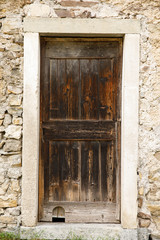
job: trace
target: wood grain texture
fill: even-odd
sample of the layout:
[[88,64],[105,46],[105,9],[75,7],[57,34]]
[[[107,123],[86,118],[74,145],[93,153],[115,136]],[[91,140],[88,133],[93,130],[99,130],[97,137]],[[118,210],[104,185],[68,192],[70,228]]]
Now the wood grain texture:
[[70,42],[66,37],[65,41],[63,37],[63,40],[59,38],[55,39],[53,38],[49,40],[51,41],[47,41],[46,48],[46,57],[51,58],[77,58],[75,59],[82,58],[108,58],[112,58],[117,57],[118,53],[119,45],[119,41],[101,41],[94,39],[90,39],[90,41],[87,41],[87,39],[79,38],[79,39],[74,38],[70,39]]
[[69,141],[61,142],[63,141],[60,141],[56,142],[50,142],[49,171],[49,200],[50,202],[57,201],[79,201],[79,189],[80,181],[78,178],[78,161],[79,163],[78,155],[79,143],[77,142]]
[[52,140],[73,139],[89,139],[87,140],[97,139],[102,140],[100,139],[110,140],[115,139],[115,122],[109,121],[53,121],[51,122],[47,122],[42,124],[43,130],[43,138],[46,140]]
[[62,206],[65,211],[65,222],[109,222],[117,223],[120,219],[120,142],[121,94],[121,66],[122,42],[120,38],[113,39],[101,38],[48,38],[46,37],[41,39],[41,90],[40,99],[41,103],[40,138],[40,152],[39,217],[39,221],[52,221],[53,210],[56,206],[59,210]]
[[[101,202],[101,204],[100,204],[96,202],[88,203],[78,202],[80,203],[74,202],[61,202],[60,206],[64,208],[65,210],[65,222],[70,223],[94,223],[92,222],[99,223],[116,223],[120,222],[115,219],[115,214],[116,204],[112,203]],[[59,206],[59,202],[55,202],[53,203],[49,203],[48,205],[44,205],[44,214],[45,218],[42,218],[42,221],[46,221],[49,222],[51,221],[53,209],[58,206]]]

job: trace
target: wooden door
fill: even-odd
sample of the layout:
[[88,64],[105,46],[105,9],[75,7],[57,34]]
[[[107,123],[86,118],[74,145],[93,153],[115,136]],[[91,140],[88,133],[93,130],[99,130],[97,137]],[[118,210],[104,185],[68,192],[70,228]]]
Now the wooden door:
[[40,138],[40,168],[39,181],[39,221],[87,222],[119,222],[120,218],[120,113],[121,99],[120,95],[121,87],[121,64],[122,42],[122,38],[49,38],[45,37],[41,39],[41,90],[40,99],[41,103]]

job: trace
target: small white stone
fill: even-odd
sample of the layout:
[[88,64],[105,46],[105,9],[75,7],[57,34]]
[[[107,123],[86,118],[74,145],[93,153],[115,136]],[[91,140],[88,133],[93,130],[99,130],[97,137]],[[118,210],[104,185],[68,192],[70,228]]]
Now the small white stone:
[[4,209],[2,208],[0,208],[0,215],[4,214]]
[[20,192],[20,188],[19,181],[17,180],[12,180],[11,186],[11,190],[15,192]]
[[4,151],[7,152],[16,152],[21,150],[21,141],[19,140],[10,139],[8,140],[7,140],[3,148]]
[[8,177],[11,178],[17,179],[21,177],[22,173],[21,168],[10,168],[8,171]]
[[22,108],[20,107],[8,107],[7,109],[8,113],[12,115],[17,117],[21,117],[22,113]]
[[20,166],[21,164],[21,155],[19,154],[17,155],[13,155],[9,157],[8,158],[9,163],[10,161],[10,166],[14,167],[18,165]]
[[23,121],[22,122],[22,118],[18,117],[13,117],[13,122],[12,120],[13,124],[18,125],[22,125]]
[[22,97],[21,95],[15,95],[11,94],[13,95],[9,95],[9,102],[10,106],[20,106],[21,105]]
[[6,179],[4,183],[0,186],[0,195],[4,195],[6,192],[8,188],[9,184],[9,179]]
[[22,50],[22,47],[20,45],[12,43],[12,45],[11,43],[9,47],[7,47],[7,50],[11,51],[18,52]]
[[4,183],[5,179],[6,171],[5,169],[0,168],[0,184]]
[[20,214],[20,207],[17,207],[13,208],[9,208],[9,211],[10,215],[15,216],[19,216]]
[[23,93],[22,92],[22,88],[20,87],[15,86],[11,85],[9,85],[8,87],[8,91],[9,95],[10,93],[17,94]]
[[22,128],[23,127],[14,125],[10,125],[6,128],[5,132],[6,130],[5,136],[6,138],[10,138],[19,139],[21,138],[21,132]]
[[48,17],[50,14],[50,7],[48,5],[40,4],[33,4],[29,6],[28,12],[28,16],[37,17]]
[[12,119],[10,114],[5,114],[4,121],[3,120],[3,124],[6,128],[12,121]]
[[4,117],[4,112],[2,115],[0,112],[0,119],[3,119]]
[[4,126],[0,126],[0,132],[5,132],[5,130]]

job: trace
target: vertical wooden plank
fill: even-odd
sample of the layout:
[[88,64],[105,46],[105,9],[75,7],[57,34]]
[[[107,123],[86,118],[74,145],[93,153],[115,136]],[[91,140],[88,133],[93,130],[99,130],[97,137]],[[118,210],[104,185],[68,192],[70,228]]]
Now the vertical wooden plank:
[[82,142],[81,157],[81,201],[92,201],[90,202],[98,201],[100,200],[99,195],[99,142],[93,141],[95,142],[88,141],[84,141],[86,142]]
[[54,119],[58,118],[59,112],[59,93],[60,89],[59,91],[60,85],[58,79],[57,68],[58,70],[58,63],[57,59],[51,59],[50,62],[50,107],[51,113],[50,111],[51,118],[56,118]]
[[90,200],[91,202],[100,201],[100,197],[99,184],[99,142],[97,141],[93,142],[92,141],[90,151],[93,155],[93,156],[91,155],[92,164],[90,165],[90,169],[89,173],[90,179],[89,184],[90,182],[90,187],[91,191],[90,196]]
[[78,191],[79,197],[79,201],[81,201],[81,190],[82,186],[81,188],[82,183],[81,185],[82,179],[81,181],[82,177],[82,141],[78,141],[79,146],[78,157],[79,157],[78,162],[78,173],[79,187],[79,193]]
[[101,147],[101,141],[99,141],[99,174],[98,178],[99,184],[99,200],[102,201],[102,162]]
[[50,62],[49,58],[46,58],[44,62],[44,68],[43,72],[44,70],[43,79],[43,91],[41,88],[42,96],[42,102],[43,100],[42,109],[42,120],[45,121],[49,120],[49,105],[50,93],[49,88],[50,90],[49,72],[50,74]]
[[111,60],[109,59],[100,59],[99,62],[100,66],[99,67],[99,104],[100,104],[99,109],[99,115],[100,113],[99,119],[108,120],[114,119],[113,118],[113,73],[111,70]]
[[68,103],[68,112],[67,119],[78,119],[79,117],[79,61],[76,59],[67,59],[66,62],[66,84]]
[[67,118],[68,110],[68,100],[67,95],[66,80],[66,61],[63,59],[58,59],[58,67],[57,65],[58,78],[57,80],[59,85],[58,94],[58,103],[57,108],[59,108],[59,113],[57,117],[57,118],[62,119],[63,119]]
[[96,60],[90,59],[91,60],[84,59],[82,60],[80,60],[80,65],[81,85],[81,118],[84,119],[98,119],[98,60],[94,59]]
[[115,144],[112,140],[112,142],[103,142],[105,141],[101,142],[101,177],[102,195],[102,201],[115,202],[116,202],[116,160],[114,155],[115,149]]
[[58,142],[59,152],[59,180],[60,190],[59,188],[60,193],[59,200],[62,201],[66,201],[68,198],[69,192],[68,190],[69,186],[68,178],[69,172],[70,158],[68,158],[68,156],[67,145],[69,144],[67,140],[67,142],[60,142],[62,141]]
[[108,153],[107,170],[107,179],[108,195],[108,201],[111,202],[115,202],[115,200],[116,186],[114,184],[115,180],[113,175],[114,171],[114,144],[112,140],[112,143],[109,145],[108,149]]
[[78,142],[68,141],[60,141],[56,142],[51,142],[50,147],[50,155],[49,160],[50,158],[49,171],[49,181],[50,189],[49,193],[50,198],[49,198],[51,202],[56,201],[78,201],[79,199],[79,188],[78,167],[78,161],[79,163],[78,155],[79,147]]
[[58,201],[59,199],[59,167],[59,158],[58,143],[54,142],[50,142],[50,147],[49,164],[49,201],[52,202],[53,200]]
[[80,180],[78,175],[79,159],[79,145],[78,141],[72,142],[74,141],[70,141],[71,163],[70,169],[71,173],[70,175],[71,175],[69,179],[70,183],[70,194],[69,201],[79,201],[79,192]]
[[81,187],[80,200],[83,201],[88,201],[89,199],[89,191],[88,193],[89,185],[89,167],[88,154],[89,142],[81,142]]
[[107,157],[108,147],[106,143],[104,142],[99,143],[101,144],[101,189],[102,197],[102,201],[106,201],[108,200],[107,197],[108,190],[107,181],[107,159],[108,161]]
[[66,67],[65,60],[63,59],[51,59],[50,62],[50,118],[53,119],[62,119],[67,117],[68,107],[67,91],[66,86]]
[[44,180],[44,202],[47,202],[49,199],[49,143],[50,142],[46,141],[44,142],[43,143],[43,147],[42,145],[41,152],[42,158],[44,162],[44,177],[45,175]]
[[90,62],[90,75],[91,83],[89,87],[90,106],[90,114],[89,119],[99,119],[99,115],[98,106],[99,108],[98,90],[99,72],[98,59],[91,59]]

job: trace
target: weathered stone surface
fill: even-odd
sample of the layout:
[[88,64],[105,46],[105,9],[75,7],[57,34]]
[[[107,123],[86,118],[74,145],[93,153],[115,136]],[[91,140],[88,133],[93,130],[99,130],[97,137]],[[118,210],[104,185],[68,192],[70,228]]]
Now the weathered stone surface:
[[155,216],[159,216],[160,214],[160,205],[158,203],[156,204],[155,205],[153,201],[153,204],[147,204],[147,208],[150,210],[151,214]]
[[[21,20],[19,16],[17,14],[17,18],[6,18],[4,22],[3,20],[2,30],[4,34],[8,34],[12,35],[13,34],[17,34],[19,30],[18,28],[19,28],[21,24]],[[11,49],[9,50],[14,50],[14,45],[11,44],[9,48],[7,45],[6,49],[8,50]]]
[[160,235],[159,234],[155,235],[156,234],[151,234],[151,240],[160,240]]
[[6,224],[11,223],[15,223],[16,222],[14,217],[10,216],[0,216],[0,222],[3,223],[8,223]]
[[155,156],[157,160],[160,160],[160,151],[158,151],[153,155]]
[[28,15],[29,16],[40,17],[38,16],[44,17],[48,17],[50,13],[50,11],[51,11],[49,6],[48,5],[40,4],[33,4],[29,6]]
[[20,192],[20,185],[18,180],[12,180],[11,185],[11,190],[16,192]]
[[138,201],[138,207],[141,208],[143,203],[143,198],[140,198],[139,196]]
[[138,218],[139,217],[143,219],[150,219],[152,217],[148,214],[146,214],[142,212],[139,212],[138,214]]
[[1,199],[1,196],[0,198],[0,207],[3,208],[12,207],[16,207],[17,205],[17,200],[9,199],[11,198]]
[[74,18],[75,16],[74,12],[70,10],[64,9],[55,9],[55,13],[56,13],[58,17],[63,18],[69,17],[70,18]]
[[18,86],[10,85],[8,87],[8,93],[11,94],[9,93],[17,94],[21,94],[22,92],[22,88]]
[[9,102],[10,106],[20,106],[22,101],[22,99],[21,95],[9,95]]
[[20,167],[21,165],[21,155],[19,154],[17,155],[9,156],[8,159],[9,162],[11,167]]
[[1,104],[0,107],[0,119],[3,119],[5,114],[6,108],[5,104]]
[[13,122],[12,120],[13,124],[18,125],[22,125],[23,121],[22,118],[18,117],[13,117]]
[[143,228],[148,228],[150,226],[151,222],[151,220],[147,219],[140,219],[139,222],[139,226]]
[[8,171],[8,176],[9,178],[13,178],[17,179],[21,177],[22,173],[21,168],[10,168]]
[[3,135],[4,134],[0,132],[0,141],[2,141]]
[[2,208],[0,208],[0,215],[4,214],[4,209]]
[[5,180],[5,176],[4,175],[0,175],[0,184],[2,184]]
[[0,140],[0,150],[2,148],[5,143],[5,141],[4,140]]
[[5,130],[4,126],[0,126],[0,132],[5,132]]
[[6,128],[10,123],[11,125],[12,120],[11,115],[7,114],[5,114],[3,122],[3,124]]
[[19,216],[21,211],[20,208],[21,207],[17,207],[15,208],[10,208],[9,210],[9,214],[13,216]]
[[80,13],[80,17],[83,18],[90,18],[91,16],[91,12],[89,11],[84,11],[81,15]]
[[6,228],[7,225],[3,223],[0,223],[0,229]]
[[21,150],[21,141],[19,140],[7,140],[3,148],[5,152],[16,152]]
[[22,47],[19,45],[14,43],[8,46],[10,47],[7,47],[7,50],[15,52],[18,52],[22,50]]
[[142,186],[139,190],[139,195],[143,195],[144,191],[144,188]]
[[6,99],[6,84],[4,80],[2,80],[3,76],[3,71],[0,67],[0,102],[4,102]]
[[13,107],[8,107],[7,109],[9,114],[10,114],[17,117],[21,117],[22,113],[22,108],[20,107],[15,107],[17,108]]
[[4,183],[1,185],[0,186],[0,195],[4,195],[6,192],[9,186],[9,179],[6,179]]
[[9,125],[6,129],[5,137],[8,138],[20,139],[21,137],[21,133],[22,127],[20,126],[13,125]]

